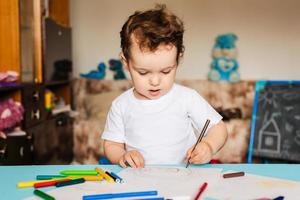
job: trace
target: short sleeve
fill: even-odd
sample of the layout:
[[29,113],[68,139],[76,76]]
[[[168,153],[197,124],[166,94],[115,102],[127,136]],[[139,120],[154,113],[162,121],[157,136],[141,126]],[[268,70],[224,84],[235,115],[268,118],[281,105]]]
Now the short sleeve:
[[108,113],[105,126],[104,131],[102,134],[102,139],[108,140],[116,142],[123,143],[125,142],[125,137],[124,124],[122,116],[122,112],[121,107],[118,103],[114,102],[113,102],[109,112]]
[[207,130],[221,121],[222,117],[197,91],[193,90],[192,90],[190,96],[189,94],[187,109],[188,107],[188,114],[192,121],[196,126],[197,129],[201,131],[207,119],[209,119],[210,123]]

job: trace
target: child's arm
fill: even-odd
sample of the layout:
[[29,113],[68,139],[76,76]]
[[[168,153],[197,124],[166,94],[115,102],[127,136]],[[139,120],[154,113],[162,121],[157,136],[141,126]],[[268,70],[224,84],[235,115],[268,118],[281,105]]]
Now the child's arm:
[[202,140],[196,147],[192,154],[191,152],[193,147],[189,149],[189,150],[187,154],[187,158],[189,158],[190,163],[196,163],[198,164],[211,162],[210,161],[215,153],[216,154],[222,147],[225,143],[227,139],[227,130],[224,122],[220,120],[220,122],[209,129],[207,134]]
[[130,151],[126,151],[125,148],[124,143],[119,143],[107,140],[104,140],[104,151],[105,155],[109,160],[112,164],[119,164],[120,166],[126,168],[124,167],[130,166],[134,168],[144,167],[144,159],[141,153],[135,150]]

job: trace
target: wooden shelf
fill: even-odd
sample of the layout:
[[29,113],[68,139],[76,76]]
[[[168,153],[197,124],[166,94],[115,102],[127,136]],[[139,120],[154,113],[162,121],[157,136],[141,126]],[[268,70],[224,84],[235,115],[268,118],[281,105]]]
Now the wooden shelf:
[[54,81],[46,83],[45,84],[46,87],[52,87],[65,85],[70,84],[71,81],[69,80],[65,80],[61,81]]
[[5,85],[1,85],[1,82],[0,84],[0,92],[8,92],[18,90],[22,88],[23,86],[22,84],[18,83],[6,86]]
[[[26,132],[27,136],[8,137],[5,144],[8,149],[7,158],[2,159],[0,155],[0,164],[31,164],[35,163],[40,164],[39,159],[35,154],[41,154],[41,159],[47,160],[47,155],[50,155],[57,146],[62,146],[62,148],[58,148],[58,152],[55,150],[55,156],[58,155],[58,162],[68,161],[72,160],[73,136],[72,120],[68,116],[64,116],[60,113],[52,116],[51,113],[47,113],[45,107],[45,90],[50,90],[55,96],[63,99],[67,105],[72,103],[72,80],[52,81],[42,78],[46,76],[48,71],[53,72],[42,62],[46,60],[46,55],[50,55],[46,45],[54,41],[47,41],[46,32],[46,19],[44,14],[49,12],[49,17],[65,29],[71,34],[71,29],[69,23],[69,0],[53,0],[49,1],[39,0],[30,1],[18,0],[0,0],[0,72],[15,71],[20,75],[20,81],[13,83],[0,83],[0,101],[6,100],[11,98],[15,101],[20,102],[23,106],[25,110],[22,122],[20,126]],[[54,53],[62,54],[66,51],[56,52],[57,48],[54,48]],[[49,146],[44,146],[50,141]],[[70,141],[66,146],[65,141]],[[54,30],[52,34],[58,34]],[[61,40],[55,40],[60,44]],[[22,156],[19,150],[22,148]],[[51,145],[54,148],[50,149]],[[35,139],[40,138],[40,140]]]

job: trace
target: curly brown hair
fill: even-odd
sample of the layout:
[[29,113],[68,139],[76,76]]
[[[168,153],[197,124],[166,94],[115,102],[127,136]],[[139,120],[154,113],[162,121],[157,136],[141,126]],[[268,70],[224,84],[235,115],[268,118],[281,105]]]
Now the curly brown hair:
[[151,9],[143,12],[137,11],[132,15],[128,19],[123,26],[120,33],[121,41],[121,45],[122,51],[127,61],[130,59],[130,48],[132,44],[131,37],[133,33],[138,40],[139,46],[141,50],[148,50],[153,51],[157,50],[158,46],[162,44],[167,45],[174,45],[177,49],[177,55],[176,59],[178,64],[179,59],[184,52],[183,39],[184,28],[183,23],[179,18],[169,11],[167,10],[165,5],[156,5],[155,9]]

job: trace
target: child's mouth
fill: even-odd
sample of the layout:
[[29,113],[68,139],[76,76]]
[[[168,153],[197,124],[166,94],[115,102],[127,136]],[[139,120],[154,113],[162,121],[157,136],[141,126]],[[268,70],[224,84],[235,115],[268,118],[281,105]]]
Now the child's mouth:
[[158,96],[160,93],[160,89],[155,89],[157,90],[149,90],[150,95],[153,96]]

